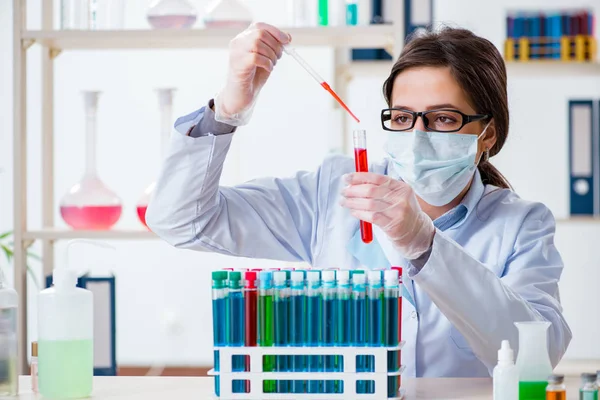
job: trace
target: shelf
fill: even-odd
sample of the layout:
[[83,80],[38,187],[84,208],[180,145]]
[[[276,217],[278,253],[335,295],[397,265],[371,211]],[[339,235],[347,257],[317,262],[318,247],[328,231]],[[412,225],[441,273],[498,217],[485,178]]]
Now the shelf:
[[578,223],[595,224],[600,224],[600,217],[588,216],[570,216],[572,217],[562,218],[557,218],[556,221],[557,224],[574,224]]
[[[54,49],[67,50],[108,49],[171,49],[194,48],[226,48],[230,40],[239,33],[240,29],[213,28],[215,29],[176,30],[163,30],[81,31],[55,30],[49,31],[24,31],[22,37],[24,44],[31,41]],[[393,45],[394,25],[371,25],[369,26],[334,27],[294,28],[285,29],[292,35],[292,43],[296,46],[326,46],[359,48],[386,47]]]
[[594,62],[572,62],[550,61],[531,61],[527,62],[506,62],[508,75],[534,77],[547,76],[567,76],[571,77],[586,76],[600,76],[600,61]]
[[140,229],[136,230],[118,230],[98,231],[74,230],[55,228],[51,228],[41,230],[27,231],[23,233],[23,239],[28,240],[59,240],[82,239],[94,239],[117,240],[135,240],[156,239],[157,237],[154,233],[149,231]]

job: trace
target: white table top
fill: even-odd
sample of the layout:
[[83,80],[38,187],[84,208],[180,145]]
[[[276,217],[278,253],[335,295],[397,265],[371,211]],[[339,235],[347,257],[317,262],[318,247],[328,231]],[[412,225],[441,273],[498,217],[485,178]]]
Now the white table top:
[[[94,388],[92,398],[98,400],[119,400],[124,399],[133,400],[137,399],[142,400],[202,400],[215,398],[213,391],[213,378],[205,377],[94,377]],[[402,386],[406,391],[406,400],[423,399],[450,400],[455,399],[492,400],[492,379],[449,378],[420,378],[418,379],[403,379]],[[20,379],[20,391],[19,400],[33,400],[39,398],[30,391],[31,384],[30,377],[23,375]],[[568,390],[568,400],[578,400],[579,378],[568,378],[566,382]]]

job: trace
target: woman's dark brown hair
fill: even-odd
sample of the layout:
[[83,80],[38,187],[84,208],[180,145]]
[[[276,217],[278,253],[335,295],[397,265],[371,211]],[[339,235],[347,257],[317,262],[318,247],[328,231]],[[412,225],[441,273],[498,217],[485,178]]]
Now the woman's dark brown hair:
[[[445,27],[438,31],[419,32],[410,38],[392,69],[390,75],[384,83],[383,90],[386,101],[390,107],[394,80],[402,72],[410,68],[423,67],[449,67],[453,76],[469,98],[470,103],[478,114],[491,114],[494,120],[496,133],[496,143],[489,151],[490,157],[499,153],[507,138],[509,125],[509,115],[507,93],[507,80],[505,64],[499,52],[491,42],[474,34],[470,30]],[[478,166],[483,182],[503,188],[510,188],[509,181],[483,156]]]

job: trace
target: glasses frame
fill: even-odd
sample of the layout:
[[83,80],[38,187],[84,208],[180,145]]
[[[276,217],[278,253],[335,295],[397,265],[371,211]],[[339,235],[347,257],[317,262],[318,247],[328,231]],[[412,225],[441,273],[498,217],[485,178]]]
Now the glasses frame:
[[[467,115],[458,110],[445,108],[426,111],[418,112],[408,110],[399,108],[388,108],[381,111],[381,122],[383,129],[387,131],[398,132],[407,131],[413,129],[417,121],[418,117],[421,117],[427,131],[446,133],[458,132],[467,124],[493,117],[488,114],[481,114]],[[428,128],[429,121],[427,118],[427,114],[441,111],[445,111],[459,113],[462,117],[462,125],[458,128],[454,130],[446,130],[442,131]],[[391,114],[387,120],[385,113],[388,111],[400,111],[412,114],[413,118],[413,124],[408,128],[399,130],[386,127],[384,122],[391,120]]]

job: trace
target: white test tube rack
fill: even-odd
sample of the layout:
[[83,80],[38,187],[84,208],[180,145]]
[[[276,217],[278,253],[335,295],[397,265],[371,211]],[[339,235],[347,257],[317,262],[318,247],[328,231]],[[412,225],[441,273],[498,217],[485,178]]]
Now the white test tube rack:
[[[401,388],[396,397],[388,397],[388,377],[401,375],[405,368],[401,366],[398,371],[388,372],[387,357],[389,352],[401,350],[405,342],[401,342],[399,346],[389,347],[214,347],[219,353],[220,371],[210,370],[207,375],[220,377],[220,400],[267,400],[271,399],[284,400],[329,400],[333,399],[400,400],[404,398],[404,392]],[[263,372],[263,356],[277,356],[279,355],[288,356],[299,355],[308,356],[313,355],[324,356],[328,355],[343,356],[343,372],[320,371],[316,372],[297,371],[289,372]],[[282,381],[297,380],[307,381],[314,380],[339,381],[343,382],[344,393],[263,393],[263,381],[276,380]],[[357,372],[356,356],[374,356],[374,372]],[[250,371],[232,372],[232,356],[250,356]],[[234,380],[250,381],[250,393],[232,393],[232,384]],[[356,393],[356,381],[374,381],[375,385],[374,393]]]

